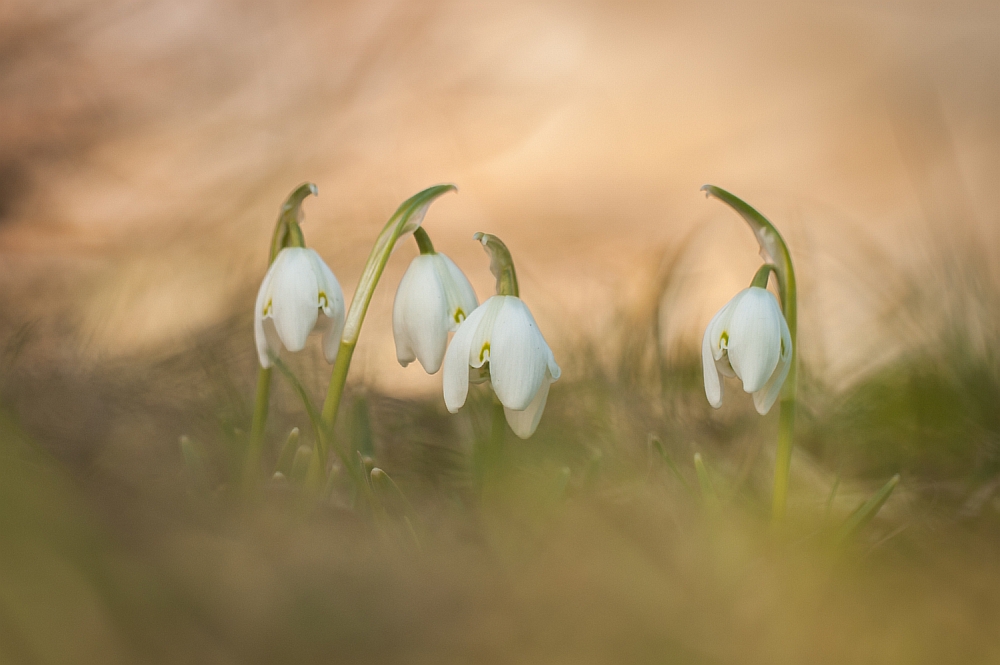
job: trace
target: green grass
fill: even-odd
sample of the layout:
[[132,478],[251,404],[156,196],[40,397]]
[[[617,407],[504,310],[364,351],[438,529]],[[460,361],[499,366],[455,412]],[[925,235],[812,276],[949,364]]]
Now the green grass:
[[[1000,615],[1000,501],[997,496],[1000,389],[996,357],[952,337],[932,337],[840,391],[831,391],[806,367],[787,529],[777,534],[768,527],[776,413],[761,419],[735,389],[719,412],[706,405],[694,348],[657,353],[654,316],[643,315],[624,325],[615,362],[598,361],[599,351],[583,347],[563,353],[564,378],[555,385],[535,437],[491,442],[493,400],[485,386],[474,390],[463,412],[448,415],[439,396],[401,401],[351,383],[337,424],[336,443],[385,471],[367,491],[354,487],[347,473],[336,474],[328,499],[318,500],[291,478],[265,483],[262,494],[245,501],[236,486],[247,440],[255,369],[248,321],[239,318],[208,331],[176,354],[86,366],[64,351],[57,361],[15,321],[8,324],[0,455],[0,662],[19,663],[666,663],[996,662]],[[301,428],[300,445],[314,443],[304,409],[277,373],[264,462],[273,469],[291,427]],[[842,521],[897,472],[903,479],[879,514],[845,542],[836,538]],[[307,353],[288,362],[317,402],[325,379]],[[693,460],[700,453],[712,494],[705,499]]]

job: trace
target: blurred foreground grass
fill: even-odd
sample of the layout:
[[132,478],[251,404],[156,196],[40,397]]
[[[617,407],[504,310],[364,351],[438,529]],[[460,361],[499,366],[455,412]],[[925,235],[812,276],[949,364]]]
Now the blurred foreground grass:
[[[339,422],[338,442],[373,458],[407,497],[384,493],[374,509],[354,501],[347,480],[320,506],[286,482],[270,482],[258,501],[240,502],[232,488],[250,414],[254,367],[248,321],[239,317],[204,333],[179,354],[82,365],[68,346],[41,352],[24,322],[6,321],[0,456],[0,661],[14,663],[213,663],[674,662],[695,663],[996,662],[1000,621],[1000,416],[1000,375],[994,350],[1000,318],[980,319],[977,329],[956,326],[954,312],[934,314],[933,333],[894,360],[834,392],[806,367],[788,530],[776,538],[767,529],[775,415],[760,419],[740,392],[732,389],[722,411],[712,413],[702,392],[700,360],[691,348],[662,353],[653,309],[624,320],[617,340],[580,346],[564,365],[537,434],[526,442],[509,435],[475,476],[472,451],[489,437],[491,404],[481,389],[458,416],[448,415],[438,396],[402,401],[354,384]],[[897,471],[903,482],[875,520],[849,543],[835,543],[830,534],[843,517]],[[308,421],[287,384],[277,377],[267,463],[273,466],[288,429],[298,425],[309,443]],[[315,396],[324,382],[325,366],[306,352],[288,363]],[[206,457],[205,478],[192,478],[177,447],[182,434]],[[703,501],[691,460],[696,451],[704,457],[717,499]],[[996,290],[986,289],[979,311],[995,312]],[[609,347],[617,349],[615,362],[600,361]]]

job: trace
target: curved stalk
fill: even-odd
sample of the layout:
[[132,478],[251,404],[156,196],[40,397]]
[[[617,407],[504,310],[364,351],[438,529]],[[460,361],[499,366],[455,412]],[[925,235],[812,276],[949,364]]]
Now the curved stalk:
[[429,236],[422,227],[418,227],[413,231],[414,239],[418,246],[419,251],[421,255],[431,255],[436,254],[433,244]]
[[441,195],[457,189],[454,185],[446,184],[427,188],[402,203],[386,224],[376,240],[360,278],[346,316],[346,321],[338,355],[332,372],[328,389],[321,414],[321,418],[326,436],[322,437],[318,446],[318,460],[325,472],[329,449],[329,439],[332,434],[343,393],[351,360],[368,307],[380,277],[398,239],[405,234],[415,231],[419,226],[430,204]]
[[[318,195],[318,189],[314,183],[304,183],[291,192],[281,207],[272,237],[269,253],[268,268],[272,264],[280,251],[291,243],[304,247],[301,230],[298,225],[301,215],[301,204],[308,195]],[[244,464],[244,484],[249,485],[256,476],[262,454],[264,430],[268,413],[272,370],[260,367],[258,373],[249,443]]]
[[772,522],[778,524],[785,518],[793,440],[796,402],[798,349],[797,340],[797,297],[795,273],[787,245],[774,225],[751,206],[727,191],[712,185],[705,185],[702,190],[733,208],[748,224],[758,240],[761,256],[767,263],[772,264],[779,282],[782,308],[792,342],[792,354],[791,365],[781,392],[779,423],[772,507]]

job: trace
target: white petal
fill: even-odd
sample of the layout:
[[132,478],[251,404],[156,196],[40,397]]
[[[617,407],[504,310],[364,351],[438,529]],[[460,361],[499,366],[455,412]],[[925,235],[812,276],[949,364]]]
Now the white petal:
[[790,370],[792,358],[792,342],[787,324],[783,316],[781,322],[781,354],[776,369],[762,388],[753,393],[754,406],[761,415],[766,415],[776,400],[783,384]]
[[334,274],[317,253],[313,250],[306,249],[317,278],[318,287],[317,304],[327,320],[322,326],[323,332],[323,347],[324,355],[328,363],[334,363],[338,354],[345,320],[345,306],[343,293],[340,285]]
[[284,248],[279,255],[285,255],[283,262],[279,264],[276,259],[271,289],[272,295],[273,317],[278,334],[283,344],[289,351],[296,352],[304,348],[308,335],[315,326],[318,315],[318,280],[310,259],[305,248]]
[[526,305],[518,297],[506,296],[496,319],[490,339],[490,376],[495,393],[505,407],[515,410],[523,410],[528,407],[538,392],[545,377],[551,352]]
[[325,315],[318,318],[316,329],[323,332],[322,343],[324,356],[329,364],[334,364],[339,353],[344,324],[344,317],[342,316],[338,319],[326,317]]
[[725,377],[734,378],[737,376],[729,360],[728,351],[724,351],[721,357],[715,361],[716,368],[721,375]]
[[737,294],[714,315],[706,329],[703,339],[703,372],[706,395],[710,404],[715,408],[719,408],[722,402],[723,390],[723,384],[719,374],[731,377],[735,376],[728,358],[729,328],[732,315],[738,303],[746,293],[746,289]]
[[418,359],[429,375],[437,372],[440,368],[446,349],[449,329],[448,310],[444,286],[441,282],[436,255],[419,255],[411,262],[398,287],[393,307],[393,330],[398,360],[404,367],[414,359]]
[[404,306],[409,292],[409,286],[407,279],[409,268],[400,283],[394,298],[392,319],[393,337],[396,351],[397,359],[401,366],[406,367],[417,358],[410,339],[408,329],[404,324],[405,316],[405,310]]
[[711,339],[712,327],[711,324],[706,330],[703,340],[703,347],[702,352],[704,383],[706,396],[711,406],[715,408],[721,408],[723,392],[723,388],[716,365],[716,362],[713,356]]
[[448,305],[449,331],[457,330],[459,323],[471,313],[478,305],[478,300],[472,285],[464,274],[450,258],[443,254],[436,254],[439,260],[439,266],[443,268],[446,276],[443,282]]
[[477,310],[482,309],[482,321],[477,327],[469,346],[468,365],[476,369],[482,367],[491,360],[492,350],[492,337],[497,318],[504,307],[509,296],[494,295],[490,298]]
[[738,303],[746,293],[746,289],[737,294],[721,309],[716,314],[711,320],[706,330],[706,335],[710,341],[712,353],[715,360],[721,359],[728,346],[729,327],[733,312]]
[[318,297],[317,306],[322,309],[325,315],[334,321],[343,320],[345,313],[345,306],[343,292],[338,280],[332,271],[317,253],[311,249],[306,249],[306,254],[310,261],[317,278],[318,290]]
[[541,386],[526,409],[518,411],[505,407],[504,411],[507,422],[516,435],[522,439],[528,439],[536,430],[545,406],[550,385],[553,379],[550,375],[546,374]]
[[271,356],[277,357],[280,353],[282,346],[280,339],[277,332],[272,318],[266,318],[263,322],[263,328],[266,341],[266,351],[268,362],[268,367],[272,365]]
[[729,334],[728,357],[733,369],[742,380],[745,392],[752,393],[761,389],[775,370],[780,356],[782,315],[776,299],[770,292],[758,287],[750,287],[736,305],[729,324]]
[[270,292],[271,280],[274,266],[272,264],[265,275],[257,295],[254,313],[254,328],[255,342],[260,364],[265,369],[271,366],[270,357],[269,359],[267,341],[264,329],[264,310],[268,305],[270,298]]
[[443,363],[443,391],[445,403],[448,411],[455,414],[465,402],[468,394],[469,378],[469,357],[471,345],[486,312],[485,305],[473,311],[466,320],[462,322],[455,334],[447,350]]

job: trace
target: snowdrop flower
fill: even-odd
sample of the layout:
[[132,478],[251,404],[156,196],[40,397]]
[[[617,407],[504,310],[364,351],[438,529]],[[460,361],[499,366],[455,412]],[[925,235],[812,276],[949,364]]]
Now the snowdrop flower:
[[403,277],[397,290],[393,307],[393,332],[398,362],[404,367],[417,359],[428,374],[434,374],[440,369],[448,342],[448,334],[457,330],[460,324],[478,305],[477,297],[469,281],[451,259],[440,253],[420,254],[414,258]]
[[[333,363],[336,358],[345,320],[345,310],[343,294],[336,277],[314,250],[304,247],[285,247],[277,255],[265,276],[258,293],[254,315],[256,347],[262,367],[267,368],[272,364],[271,355],[278,355],[282,345],[291,352],[302,350],[311,331],[318,326],[323,332],[323,351],[328,362]],[[324,315],[320,321],[319,313]]]
[[455,413],[466,401],[470,381],[490,380],[495,394],[504,407],[506,420],[516,435],[523,439],[530,437],[536,429],[545,406],[550,385],[560,377],[561,370],[527,306],[518,296],[504,294],[518,291],[509,252],[495,236],[475,234],[492,253],[494,272],[497,276],[500,295],[493,296],[473,312],[459,326],[445,355],[443,385],[445,403],[450,412]]
[[706,396],[713,407],[718,408],[722,402],[722,385],[720,374],[741,379],[745,392],[752,393],[756,409],[762,415],[767,413],[775,401],[791,366],[792,344],[788,326],[775,297],[763,287],[752,286],[741,291],[713,317],[705,333],[703,341],[703,367]]

